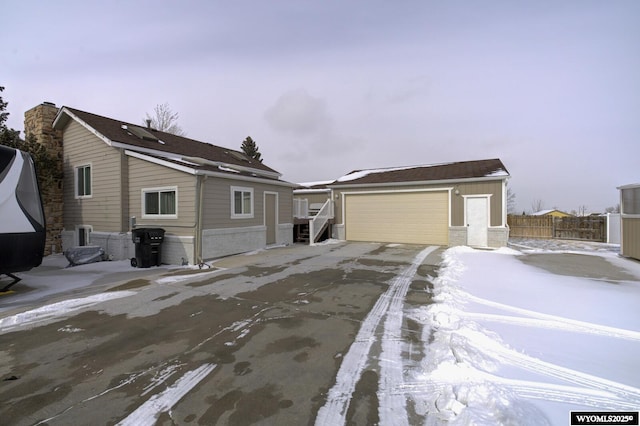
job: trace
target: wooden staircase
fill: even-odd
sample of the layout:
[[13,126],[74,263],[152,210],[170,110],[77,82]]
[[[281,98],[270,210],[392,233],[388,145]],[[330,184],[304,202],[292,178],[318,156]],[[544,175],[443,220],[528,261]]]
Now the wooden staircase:
[[310,238],[309,231],[309,224],[307,223],[305,224],[299,224],[295,225],[296,227],[296,233],[294,242],[301,243],[309,243]]

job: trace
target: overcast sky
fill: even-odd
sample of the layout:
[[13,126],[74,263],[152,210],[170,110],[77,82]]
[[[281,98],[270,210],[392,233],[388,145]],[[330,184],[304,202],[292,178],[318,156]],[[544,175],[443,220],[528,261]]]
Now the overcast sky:
[[44,100],[136,124],[158,104],[167,102],[180,116],[179,123],[191,138],[237,149],[248,135],[256,141],[266,164],[282,173],[285,180],[299,182],[335,179],[356,169],[500,158],[512,176],[509,182],[520,210],[531,210],[533,200],[542,200],[544,208],[598,211],[619,202],[617,186],[640,181],[640,1],[412,1],[100,1],[4,1],[0,29],[0,86],[6,86],[2,96],[9,104],[9,127],[22,131],[24,112]]

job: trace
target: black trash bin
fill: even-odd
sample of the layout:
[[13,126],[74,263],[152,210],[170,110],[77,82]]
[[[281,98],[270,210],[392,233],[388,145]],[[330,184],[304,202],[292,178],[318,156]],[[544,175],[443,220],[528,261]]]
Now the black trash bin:
[[132,231],[132,238],[135,245],[135,258],[131,258],[131,265],[134,267],[147,268],[153,266],[160,266],[161,262],[161,248],[164,238],[165,229],[159,228],[137,228]]

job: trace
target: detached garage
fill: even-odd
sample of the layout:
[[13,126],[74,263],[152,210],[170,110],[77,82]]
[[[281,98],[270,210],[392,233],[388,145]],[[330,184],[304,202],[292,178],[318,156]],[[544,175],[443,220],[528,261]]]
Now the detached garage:
[[498,247],[507,245],[508,229],[506,222],[506,184],[509,174],[499,159],[474,161],[381,169],[359,170],[349,173],[329,185],[335,205],[335,224],[333,230],[333,238],[360,241],[442,245],[469,245],[481,247]]

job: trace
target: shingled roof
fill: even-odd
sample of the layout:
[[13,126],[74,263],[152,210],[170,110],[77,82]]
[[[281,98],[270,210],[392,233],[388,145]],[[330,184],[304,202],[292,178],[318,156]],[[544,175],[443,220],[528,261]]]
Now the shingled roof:
[[371,184],[402,183],[417,182],[460,180],[478,178],[503,177],[509,177],[507,169],[499,159],[482,160],[446,163],[429,165],[423,165],[378,169],[356,170],[344,175],[328,186],[337,186]]
[[[191,167],[206,170],[211,168],[211,164],[199,164],[189,159],[201,159],[222,165],[237,166],[242,170],[249,171],[253,170],[264,177],[277,178],[282,174],[258,161],[247,156],[242,152],[179,136],[119,120],[109,118],[68,107],[62,107],[55,121],[56,126],[64,126],[72,118],[77,118],[101,135],[110,141],[125,145],[131,150],[141,152],[176,163],[187,164]],[[229,170],[233,173],[238,171]]]

